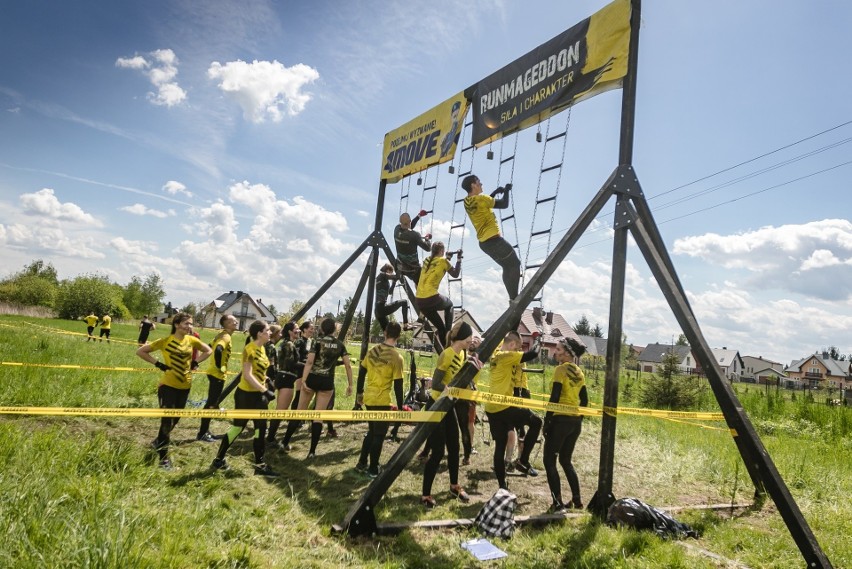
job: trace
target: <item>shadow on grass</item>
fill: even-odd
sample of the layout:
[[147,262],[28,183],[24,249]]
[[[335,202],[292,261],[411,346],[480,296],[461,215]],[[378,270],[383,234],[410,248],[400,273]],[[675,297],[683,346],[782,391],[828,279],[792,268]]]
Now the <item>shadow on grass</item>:
[[581,525],[577,526],[579,531],[575,532],[566,532],[566,536],[563,541],[564,551],[560,566],[567,566],[572,562],[582,557],[583,553],[589,549],[594,542],[598,532],[603,524],[596,516],[590,516],[583,521]]

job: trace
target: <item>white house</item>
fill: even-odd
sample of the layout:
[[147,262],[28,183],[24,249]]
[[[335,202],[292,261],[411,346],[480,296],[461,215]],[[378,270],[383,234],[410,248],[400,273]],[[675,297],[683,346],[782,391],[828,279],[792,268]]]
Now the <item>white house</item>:
[[262,320],[272,324],[277,320],[260,299],[253,299],[249,294],[242,291],[230,291],[221,295],[203,308],[201,312],[201,320],[198,324],[204,327],[218,328],[221,317],[229,313],[238,319],[238,330],[247,330],[251,323],[256,320]]
[[673,345],[669,345],[654,343],[648,345],[643,349],[638,358],[640,369],[643,372],[656,373],[661,369],[664,358],[670,353],[674,353],[677,358],[679,370],[683,373],[693,373],[696,367],[696,363],[689,346]]

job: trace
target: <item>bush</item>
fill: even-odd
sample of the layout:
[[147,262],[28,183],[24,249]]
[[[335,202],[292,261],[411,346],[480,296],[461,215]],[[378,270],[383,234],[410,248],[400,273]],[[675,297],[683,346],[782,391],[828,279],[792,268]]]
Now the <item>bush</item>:
[[678,360],[676,354],[672,353],[666,355],[663,359],[663,366],[658,375],[654,374],[644,383],[640,391],[639,398],[640,404],[644,407],[658,409],[683,410],[695,408],[700,398],[700,388],[697,379],[683,376],[678,373]]

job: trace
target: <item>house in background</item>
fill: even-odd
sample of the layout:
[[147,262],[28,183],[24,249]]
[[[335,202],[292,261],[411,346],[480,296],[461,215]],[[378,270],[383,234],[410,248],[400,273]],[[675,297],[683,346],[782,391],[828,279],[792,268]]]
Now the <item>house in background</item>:
[[[711,348],[711,352],[721,371],[724,377],[731,381],[739,381],[744,368],[744,363],[738,351],[729,349],[726,347],[721,348]],[[700,365],[696,363],[697,370],[698,374],[707,375],[700,369]]]
[[253,299],[249,294],[242,291],[230,291],[221,295],[203,308],[201,312],[201,322],[195,323],[201,326],[211,328],[218,328],[221,317],[227,314],[233,315],[238,321],[238,329],[245,332],[254,320],[262,320],[269,323],[275,323],[276,319],[268,308],[263,304],[261,299]]
[[[412,348],[419,350],[433,350],[433,343],[431,337],[431,332],[427,332],[421,323],[414,330],[412,336]],[[465,309],[455,309],[453,320],[454,323],[460,319],[468,323],[476,334],[481,336],[483,330],[469,312]]]
[[821,352],[806,357],[790,364],[785,371],[789,379],[801,382],[802,387],[813,388],[852,389],[852,376],[850,376],[850,367],[848,362],[831,359],[827,352]]
[[743,366],[743,371],[741,375],[741,382],[758,383],[758,374],[763,377],[767,377],[770,369],[776,372],[777,377],[782,378],[782,373],[785,380],[788,377],[783,372],[784,368],[782,363],[773,361],[759,356],[742,356]]
[[560,314],[552,312],[545,312],[540,306],[531,309],[527,309],[523,312],[518,330],[525,351],[529,349],[533,341],[533,334],[538,333],[542,335],[541,342],[541,357],[548,359],[552,358],[556,344],[561,338],[571,337],[589,347],[589,345],[582,342],[566,319]]
[[674,353],[677,358],[679,370],[683,373],[690,374],[695,372],[696,365],[689,346],[669,345],[654,343],[648,345],[643,349],[638,358],[640,370],[643,372],[656,373],[662,368],[662,364],[665,356],[670,353]]

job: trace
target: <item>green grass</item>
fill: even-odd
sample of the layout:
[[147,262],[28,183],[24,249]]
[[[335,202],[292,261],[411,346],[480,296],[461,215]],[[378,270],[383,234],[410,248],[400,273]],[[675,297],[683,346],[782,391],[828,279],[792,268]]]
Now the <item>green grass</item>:
[[[360,424],[339,424],[340,439],[323,439],[316,461],[304,462],[308,442],[304,430],[296,436],[292,454],[268,452],[271,465],[285,475],[271,482],[253,477],[251,439],[240,438],[229,453],[230,472],[213,474],[208,468],[217,446],[194,441],[198,420],[182,420],[173,435],[175,471],[160,471],[146,446],[157,432],[156,419],[13,416],[0,416],[0,527],[6,538],[0,547],[0,567],[483,567],[458,545],[478,534],[472,529],[446,531],[410,530],[398,536],[355,540],[330,534],[330,525],[339,522],[370,482],[352,469],[365,427]],[[849,435],[850,410],[772,396],[754,386],[740,395],[777,466],[834,567],[852,567],[852,500],[852,446]],[[753,489],[729,433],[649,418],[623,416],[618,421],[614,490],[617,497],[634,496],[656,506],[749,502]],[[509,554],[502,567],[724,567],[680,545],[648,534],[609,528],[587,514],[578,518],[541,528],[519,527],[513,539],[496,543]],[[0,366],[0,405],[123,407],[156,407],[157,370],[129,372]],[[112,343],[86,343],[84,336],[65,334],[44,327],[85,334],[84,323],[0,316],[0,361],[114,367],[151,367],[135,357],[136,324],[115,324]],[[702,532],[700,540],[689,543],[752,567],[801,567],[803,559],[771,501],[759,510],[715,513],[693,510],[676,515]],[[461,481],[474,498],[469,506],[449,500],[447,473],[439,472],[433,492],[440,505],[427,513],[417,505],[423,471],[416,461],[406,467],[376,510],[380,521],[472,517],[497,486],[490,471],[490,437],[478,427],[472,466],[462,468]],[[588,419],[574,456],[586,502],[596,489],[601,422]],[[510,478],[510,488],[519,495],[520,515],[543,513],[549,502],[543,473],[538,479]],[[198,375],[189,400],[199,402],[206,396],[206,379]],[[549,377],[531,376],[532,391],[546,391]],[[339,376],[338,409],[352,408]],[[590,381],[592,402],[601,403],[602,377],[597,387]],[[417,366],[428,375],[432,360],[423,356]],[[388,442],[382,458],[389,458],[397,445]],[[213,431],[223,432],[228,424],[214,420]],[[166,335],[168,328],[161,325],[152,337]],[[203,329],[201,338],[210,341],[214,332]],[[533,463],[540,468],[540,448],[533,455]],[[241,351],[242,340],[237,336],[234,351]]]

